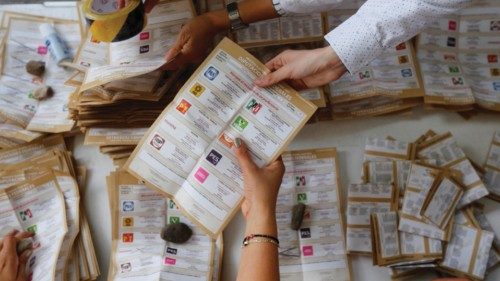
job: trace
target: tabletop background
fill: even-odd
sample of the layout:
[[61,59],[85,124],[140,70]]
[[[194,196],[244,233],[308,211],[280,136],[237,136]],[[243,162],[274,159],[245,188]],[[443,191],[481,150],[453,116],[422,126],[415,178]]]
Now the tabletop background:
[[[385,137],[389,135],[403,141],[412,141],[431,128],[439,133],[451,131],[469,158],[483,165],[494,131],[500,131],[500,114],[482,113],[467,120],[452,112],[418,109],[412,115],[390,116],[342,121],[329,121],[307,125],[289,146],[289,150],[336,147],[338,151],[342,192],[345,196],[348,183],[360,182],[360,174],[363,156],[364,141],[368,137]],[[87,190],[84,202],[91,228],[101,271],[99,280],[106,281],[111,247],[111,229],[108,199],[105,178],[114,169],[111,159],[99,152],[97,147],[83,146],[83,137],[78,135],[75,139],[73,151],[78,165],[85,165],[88,170]],[[235,280],[239,263],[240,245],[244,230],[244,220],[239,212],[224,231],[224,253],[222,281]],[[72,19],[77,17],[70,1],[59,1],[59,3],[40,1],[18,1],[1,0],[0,4],[33,2],[43,2],[47,4],[22,4],[0,5],[0,15],[5,11],[14,11]],[[371,266],[371,257],[363,256],[352,256],[353,281],[369,281],[390,280],[387,268]],[[496,233],[500,235],[500,203],[484,199],[480,201],[486,205],[485,213]],[[500,268],[496,268],[485,280],[492,281],[500,280]],[[427,280],[430,278],[423,276],[419,280]]]

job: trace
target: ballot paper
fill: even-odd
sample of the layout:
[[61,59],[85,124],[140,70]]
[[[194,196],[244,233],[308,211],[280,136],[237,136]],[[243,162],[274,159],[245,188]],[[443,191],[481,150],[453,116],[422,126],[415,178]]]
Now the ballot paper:
[[[192,2],[188,0],[178,0],[174,1],[160,1],[148,15],[147,25],[142,32],[132,38],[120,42],[106,43],[94,42],[90,34],[80,48],[72,65],[76,68],[86,72],[80,91],[90,89],[113,81],[122,80],[143,75],[143,82],[149,79],[159,79],[151,76],[153,71],[166,63],[164,58],[165,52],[174,44],[184,22],[196,16]],[[148,91],[142,87],[148,87],[151,83],[136,83],[140,91]],[[128,89],[122,85],[122,89]]]
[[444,230],[452,218],[459,200],[460,200],[463,194],[463,187],[455,180],[450,176],[441,174],[434,182],[427,194],[420,213],[426,222],[429,222],[437,226]]
[[97,145],[101,146],[106,145],[137,145],[142,137],[144,136],[148,128],[100,128],[94,127],[96,128],[91,128],[86,132],[84,142],[85,145]]
[[396,186],[398,190],[399,196],[403,196],[405,190],[410,168],[412,162],[408,160],[392,160],[388,161],[368,161],[364,163],[363,178],[364,183],[385,184],[392,184]]
[[444,258],[439,264],[440,269],[452,273],[450,274],[466,277],[475,280],[483,280],[487,265],[489,254],[493,239],[493,233],[476,228],[464,225],[454,224],[452,238],[446,246]]
[[[5,39],[5,49],[3,53],[2,84],[6,91],[0,95],[0,114],[19,125],[28,130],[54,133],[71,131],[75,122],[68,118],[68,110],[67,106],[69,97],[77,88],[65,86],[64,82],[72,71],[60,66],[49,53],[39,29],[40,24],[45,23],[53,24],[59,35],[71,51],[75,51],[79,46],[82,36],[80,25],[77,21],[54,19],[11,13],[5,13],[2,24],[7,24],[7,35]],[[44,61],[46,66],[43,78],[35,77],[26,72],[25,65],[31,60]],[[54,93],[52,97],[38,102],[33,96],[33,91],[41,85],[47,85],[51,87]]]
[[323,14],[319,13],[309,13],[311,14],[306,14],[280,17],[280,18],[262,21],[255,23],[251,23],[247,28],[238,30],[234,34],[235,42],[244,47],[252,47],[270,45],[278,45],[292,43],[318,41],[322,41],[325,33],[324,25]]
[[420,263],[424,262],[433,261],[439,259],[443,256],[441,241],[405,232],[398,231],[398,217],[397,212],[385,212],[383,213],[372,213],[370,217],[373,235],[372,241],[373,249],[373,261],[374,265],[394,265],[411,262],[416,262]]
[[57,262],[63,240],[68,230],[66,219],[66,210],[63,195],[57,182],[56,176],[52,173],[48,173],[43,176],[14,185],[6,189],[0,191],[0,206],[1,210],[0,237],[2,237],[9,231],[13,229],[19,229],[36,233],[34,240],[34,250],[28,262],[30,271],[29,274],[33,280],[49,281],[53,280],[56,273]]
[[406,160],[410,160],[414,159],[415,155],[414,147],[412,143],[408,142],[389,139],[375,138],[371,137],[366,139],[365,145],[364,158],[364,162],[369,161]]
[[54,135],[36,140],[32,142],[14,147],[10,149],[0,150],[0,167],[10,164],[18,163],[43,154],[53,149],[57,149],[66,150],[64,139],[61,135]]
[[458,15],[453,15],[437,18],[428,29],[420,33],[417,42],[418,57],[425,86],[425,103],[446,106],[460,106],[477,104],[485,109],[500,111],[500,65],[498,59],[500,55],[498,37],[500,33],[499,23],[500,19],[500,6],[497,1],[493,3],[479,3],[461,11]]
[[465,189],[463,195],[458,204],[458,209],[489,194],[487,189],[472,164],[463,151],[458,145],[450,132],[439,135],[437,135],[418,145],[418,157],[425,159],[435,159],[439,167],[452,169],[460,172],[462,177],[461,182]]
[[42,136],[43,136],[43,134],[38,132],[34,132],[27,130],[20,126],[13,124],[4,123],[0,123],[0,136],[14,141],[18,141],[21,143],[30,142]]
[[375,213],[382,213],[398,210],[398,189],[390,183],[382,183],[378,184],[370,183],[364,184],[351,184],[348,189],[346,217],[347,216],[346,240],[347,246],[347,250],[350,254],[359,253],[371,253],[372,250],[371,239],[370,214]]
[[490,193],[489,198],[500,202],[500,130],[494,134],[488,153],[486,161],[484,166],[485,172],[483,180]]
[[331,120],[344,120],[362,117],[379,116],[391,114],[407,114],[411,113],[411,109],[422,103],[419,98],[397,99],[385,96],[373,96],[375,97],[370,97],[359,100],[334,104],[331,110]]
[[[214,257],[220,258],[222,253],[215,254],[216,248],[215,241],[184,217],[173,201],[165,197],[159,192],[149,188],[128,173],[122,171],[112,173],[108,178],[108,190],[112,220],[112,253],[108,280],[211,280],[214,272]],[[182,244],[177,244],[163,241],[160,235],[161,229],[169,223],[179,223],[177,222],[187,223],[193,231],[193,236],[186,242]],[[219,267],[221,261],[217,260]]]
[[450,227],[441,228],[435,224],[426,222],[424,218],[421,214],[423,209],[424,203],[434,183],[439,175],[439,169],[414,163],[411,166],[402,206],[400,214],[399,229],[401,231],[441,240],[448,241],[450,233],[449,234]]
[[[342,213],[341,187],[340,186],[338,157],[335,149],[316,149],[286,152],[282,155],[285,168],[285,172],[278,196],[277,208],[278,237],[280,241],[279,255],[280,275],[280,280],[320,280],[334,276],[336,280],[351,280],[350,261],[346,254],[344,228]],[[298,203],[307,204],[301,227],[296,231],[291,229],[292,207]]]
[[146,134],[129,159],[124,168],[137,177],[145,181],[149,186],[157,189],[171,197],[189,218],[196,222],[215,239],[239,208],[243,193],[241,173],[234,151],[234,138],[239,137],[246,143],[253,159],[260,167],[276,159],[314,112],[317,107],[300,97],[298,93],[284,83],[265,89],[254,86],[252,80],[268,71],[263,65],[229,39],[224,39],[209,56],[181,89],[175,99],[163,112]]

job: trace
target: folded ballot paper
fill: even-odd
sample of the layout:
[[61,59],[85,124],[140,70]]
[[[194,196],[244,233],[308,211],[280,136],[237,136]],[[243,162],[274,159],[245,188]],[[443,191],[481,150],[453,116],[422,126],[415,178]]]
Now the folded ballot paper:
[[289,86],[282,84],[263,89],[253,85],[254,79],[269,71],[261,63],[240,47],[228,39],[224,39],[186,82],[173,101],[162,113],[148,131],[124,166],[127,171],[173,199],[188,218],[194,221],[212,237],[217,237],[237,211],[242,199],[243,190],[241,172],[234,153],[234,140],[237,136],[245,141],[255,162],[262,166],[276,159],[315,111],[316,106],[305,100]]
[[0,151],[0,206],[2,215],[0,225],[0,238],[12,229],[28,231],[35,233],[33,240],[34,250],[30,260],[30,274],[34,280],[95,280],[99,275],[99,270],[88,223],[84,210],[79,203],[84,196],[85,179],[86,171],[84,167],[75,167],[70,153],[66,149],[63,138],[57,134],[28,144],[5,150]]
[[500,132],[496,132],[493,137],[488,153],[486,161],[484,167],[484,182],[489,192],[490,192],[489,197],[494,200],[500,202]]
[[361,182],[349,185],[347,200],[347,208],[346,249],[351,254],[371,254],[374,265],[390,267],[393,280],[415,277],[425,271],[436,270],[457,276],[466,277],[473,280],[482,280],[486,274],[500,263],[500,256],[498,250],[498,241],[477,200],[489,196],[487,187],[489,183],[485,174],[494,170],[494,161],[495,157],[489,157],[484,169],[468,159],[451,133],[438,134],[431,130],[412,142],[397,140],[391,137],[383,138],[368,138],[366,142]]

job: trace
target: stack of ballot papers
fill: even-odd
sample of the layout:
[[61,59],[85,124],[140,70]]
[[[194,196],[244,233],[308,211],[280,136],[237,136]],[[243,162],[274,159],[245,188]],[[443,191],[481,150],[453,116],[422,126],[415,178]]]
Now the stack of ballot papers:
[[[222,261],[222,235],[212,238],[183,215],[172,199],[167,198],[161,193],[147,187],[134,177],[123,171],[117,171],[107,177],[110,210],[112,221],[112,249],[108,280],[139,280],[143,281],[178,280],[219,280]],[[187,242],[180,244],[164,241],[161,237],[161,229],[170,223],[185,223],[192,229],[193,234]]]
[[112,43],[96,42],[89,31],[78,49],[71,67],[78,71],[65,82],[70,85],[75,85],[79,87],[79,91],[72,96],[69,104],[70,114],[78,126],[84,129],[94,127],[143,127],[151,125],[161,111],[171,100],[182,78],[183,69],[173,72],[159,69],[166,63],[164,57],[165,53],[174,43],[184,23],[195,16],[195,11],[192,2],[188,0],[177,0],[173,1],[160,1],[147,16],[147,25],[139,34],[127,40]]
[[421,33],[417,39],[418,57],[423,77],[425,92],[425,104],[434,107],[439,107],[459,111],[467,111],[475,108],[500,111],[500,43],[498,39],[500,35],[500,4],[496,1],[487,2],[483,1],[477,1],[476,5],[462,10],[457,14],[439,18],[426,30]]
[[2,215],[0,219],[0,239],[12,229],[27,231],[35,233],[33,240],[34,249],[29,261],[29,270],[33,280],[94,280],[100,275],[89,225],[82,203],[85,193],[85,185],[86,171],[85,167],[75,166],[71,153],[66,148],[64,138],[60,135],[53,135],[29,143],[0,151],[0,207]]
[[291,43],[310,42],[321,42],[326,31],[326,27],[324,23],[325,15],[321,13],[311,13],[307,14],[296,14],[292,16],[285,16],[274,19],[251,23],[248,28],[238,30],[233,34],[232,39],[242,47],[251,47],[275,45],[279,45]]
[[116,166],[121,167],[130,156],[136,146],[145,134],[148,128],[117,128],[93,127],[86,130],[84,141],[84,145],[98,146],[101,153],[108,155],[113,161]]
[[[401,43],[394,48],[385,51],[367,66],[354,73],[346,74],[339,79],[329,84],[329,99],[331,106],[331,116],[334,120],[383,115],[393,113],[406,112],[421,103],[424,92],[416,59],[415,50],[411,41]],[[327,20],[328,30],[332,30],[341,24],[357,11],[355,10],[341,9],[328,12]]]
[[346,249],[351,254],[366,254],[372,256],[374,265],[390,267],[393,279],[408,278],[420,274],[421,270],[430,268],[456,276],[461,276],[476,280],[482,280],[487,272],[499,264],[497,244],[492,244],[495,235],[477,201],[489,195],[488,189],[483,181],[484,169],[469,160],[451,133],[437,134],[431,130],[412,142],[401,141],[388,137],[384,139],[370,138],[366,140],[361,182],[351,184],[348,189],[347,208]]
[[[0,80],[0,148],[8,148],[37,139],[45,133],[58,133],[72,131],[75,122],[68,117],[68,107],[69,97],[78,90],[73,86],[65,86],[65,80],[73,74],[70,69],[59,66],[57,61],[50,55],[39,29],[40,25],[46,23],[52,24],[71,52],[77,51],[83,36],[82,27],[78,21],[44,17],[8,12],[4,12],[1,20],[0,45],[0,67],[1,71]],[[43,77],[36,77],[26,72],[26,64],[32,60],[45,62],[45,72]],[[34,90],[43,85],[51,86],[54,93],[52,97],[39,101],[33,96]]]

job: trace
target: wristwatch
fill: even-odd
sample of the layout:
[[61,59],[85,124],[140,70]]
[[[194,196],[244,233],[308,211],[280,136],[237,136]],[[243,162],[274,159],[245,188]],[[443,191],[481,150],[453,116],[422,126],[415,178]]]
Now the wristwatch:
[[228,13],[228,15],[230,22],[230,27],[231,31],[234,31],[249,27],[247,23],[246,25],[242,20],[239,14],[238,6],[237,2],[232,2],[228,4],[227,4],[226,8]]

